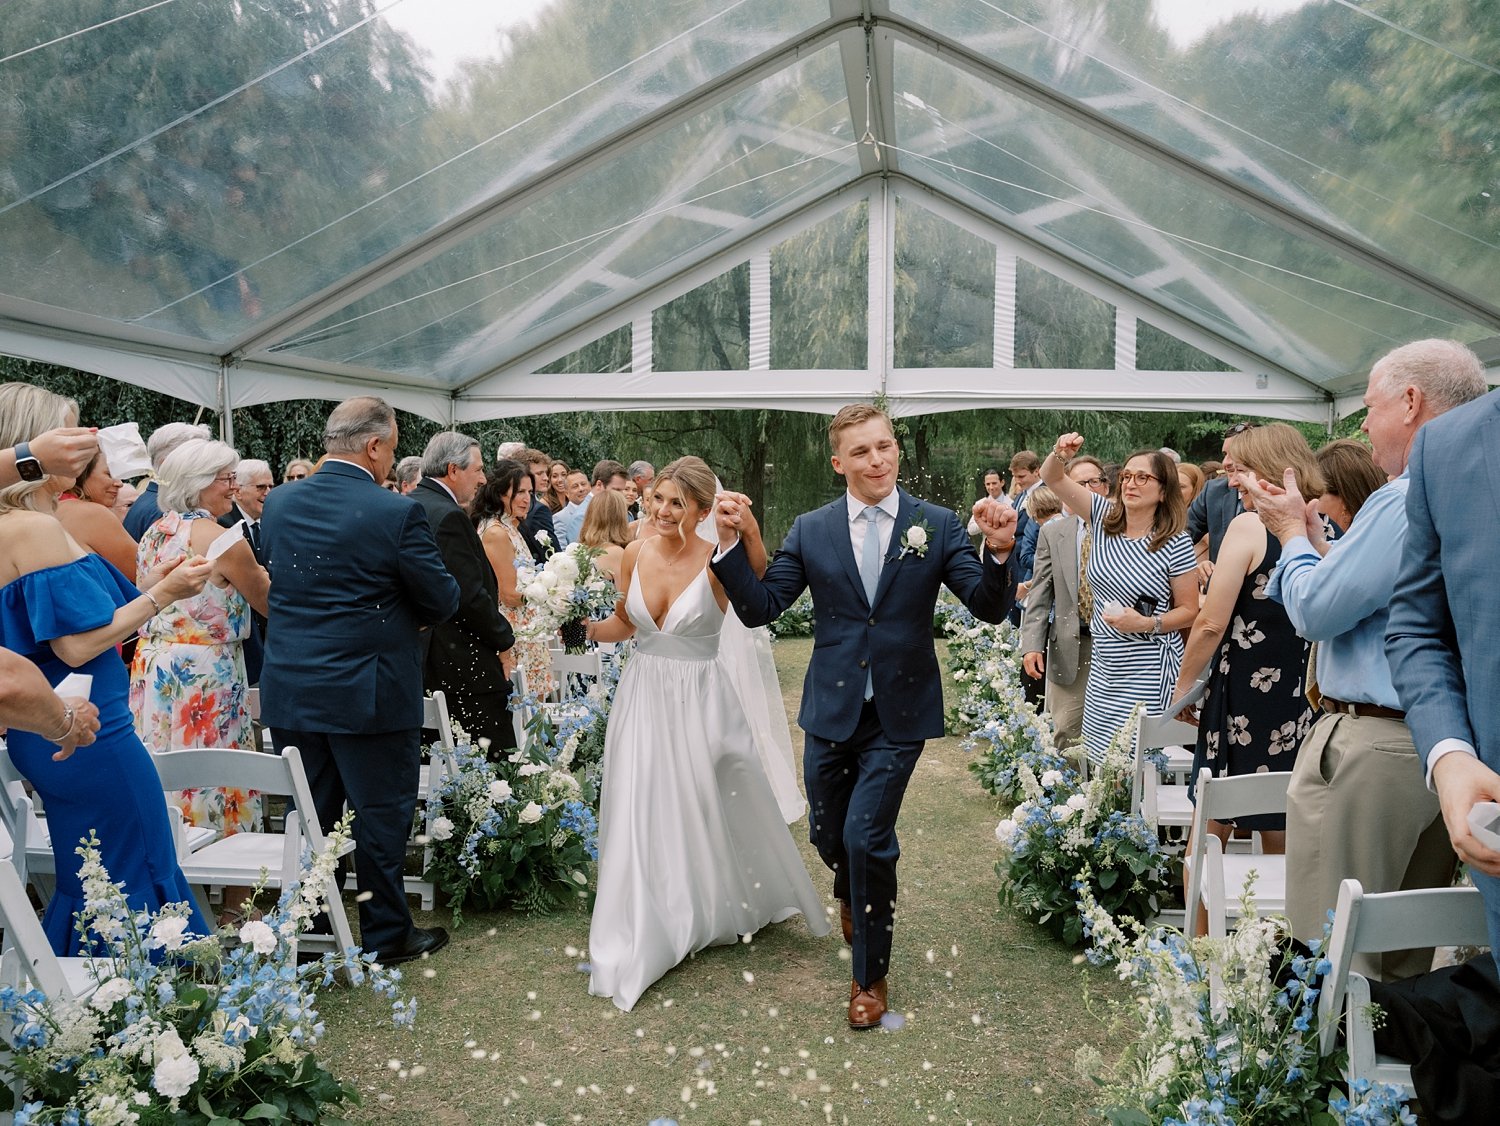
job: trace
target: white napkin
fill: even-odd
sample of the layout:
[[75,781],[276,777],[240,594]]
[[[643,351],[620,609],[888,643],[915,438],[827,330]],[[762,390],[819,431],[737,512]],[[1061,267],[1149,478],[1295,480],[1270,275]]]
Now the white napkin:
[[213,561],[240,542],[248,542],[246,539],[244,521],[240,520],[222,532],[210,545],[205,553],[206,560]]
[[1500,804],[1493,802],[1479,802],[1472,807],[1468,816],[1468,822],[1476,840],[1492,849],[1500,850]]
[[54,690],[59,697],[80,697],[86,700],[90,697],[93,678],[91,674],[83,674],[74,672],[69,674],[58,684]]
[[152,466],[145,444],[140,435],[138,423],[128,422],[99,429],[97,436],[111,474],[122,480],[128,480],[142,476],[151,472]]

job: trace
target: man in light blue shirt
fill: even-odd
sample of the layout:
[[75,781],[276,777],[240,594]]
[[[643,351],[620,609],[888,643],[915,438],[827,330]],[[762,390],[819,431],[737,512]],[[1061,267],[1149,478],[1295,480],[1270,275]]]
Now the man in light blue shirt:
[[[1394,479],[1368,498],[1342,539],[1329,544],[1314,509],[1300,496],[1290,472],[1281,488],[1260,483],[1247,489],[1264,524],[1282,542],[1283,552],[1266,592],[1283,604],[1300,635],[1317,643],[1315,672],[1323,713],[1299,749],[1288,794],[1287,841],[1287,914],[1298,939],[1319,939],[1343,878],[1357,878],[1368,893],[1450,884],[1456,861],[1435,795],[1429,792],[1386,657],[1385,636],[1391,596],[1399,575],[1406,532],[1407,459],[1418,430],[1429,420],[1486,392],[1483,366],[1464,346],[1435,340],[1408,344],[1384,356],[1372,369],[1365,398],[1368,415],[1362,428],[1371,440],[1374,461]],[[1399,951],[1354,967],[1361,972],[1386,979],[1413,975],[1430,969],[1431,951]]]

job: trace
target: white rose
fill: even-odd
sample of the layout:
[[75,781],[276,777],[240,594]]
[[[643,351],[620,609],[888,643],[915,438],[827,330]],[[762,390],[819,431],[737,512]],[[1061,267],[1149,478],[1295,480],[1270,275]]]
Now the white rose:
[[537,578],[537,583],[541,585],[546,591],[550,591],[556,587],[558,583],[558,576],[553,570],[544,570]]
[[188,1094],[199,1075],[199,1065],[191,1055],[184,1054],[163,1059],[157,1063],[151,1084],[163,1096],[169,1098],[180,1098]]
[[548,592],[548,588],[539,581],[534,580],[524,588],[524,594],[528,601],[535,603],[541,603],[546,599]]
[[541,820],[545,812],[544,808],[535,802],[528,802],[519,813],[519,822],[526,824],[536,823]]
[[453,834],[454,826],[451,820],[443,816],[438,816],[433,822],[429,831],[429,835],[432,839],[442,841],[450,839]]
[[1087,806],[1088,802],[1086,796],[1080,793],[1072,795],[1068,798],[1066,803],[1068,807],[1078,811],[1082,811]]
[[536,539],[545,546],[550,546],[553,541],[551,535],[544,530],[538,530],[535,534]]
[[274,952],[278,943],[275,933],[269,925],[259,920],[252,920],[244,925],[239,932],[239,938],[242,943],[253,948],[257,954],[265,955]]
[[115,977],[107,980],[100,985],[89,999],[90,1005],[95,1009],[102,1012],[108,1011],[114,1004],[128,996],[132,991],[132,987],[129,981],[123,978]]
[[169,918],[159,919],[153,926],[148,945],[152,948],[157,948],[173,951],[180,949],[184,945],[188,921],[183,918]]
[[548,772],[549,768],[546,764],[529,762],[522,765],[518,772],[522,777],[526,777]]
[[997,824],[995,832],[997,840],[1003,845],[1010,846],[1013,842],[1019,827],[1015,820],[1007,818],[1002,820]]
[[512,788],[509,782],[503,779],[496,779],[489,784],[489,797],[492,802],[497,804],[509,799],[512,794]]
[[553,556],[549,564],[555,563],[555,572],[559,577],[570,580],[576,579],[581,574],[577,561],[569,554]]
[[920,548],[926,545],[928,541],[927,533],[924,527],[918,526],[913,526],[908,529],[906,535],[906,541],[908,545],[914,548]]
[[1041,775],[1039,781],[1042,786],[1049,789],[1061,783],[1063,779],[1063,774],[1059,771],[1054,769],[1046,771]]

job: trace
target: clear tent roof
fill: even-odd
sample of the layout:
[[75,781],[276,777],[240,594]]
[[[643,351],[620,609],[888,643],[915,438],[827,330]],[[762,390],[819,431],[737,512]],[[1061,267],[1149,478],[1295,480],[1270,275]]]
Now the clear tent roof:
[[1500,211],[1495,121],[1500,119],[1500,34],[1483,6],[1421,0],[681,0],[646,5],[636,0],[272,0],[250,5],[208,0],[18,0],[0,28],[0,351],[111,374],[213,406],[380,388],[395,404],[447,421],[585,407],[783,406],[822,411],[851,397],[885,393],[899,412],[1009,403],[1208,407],[1314,419],[1354,404],[1370,361],[1404,340],[1437,335],[1470,342],[1490,365],[1500,360]]

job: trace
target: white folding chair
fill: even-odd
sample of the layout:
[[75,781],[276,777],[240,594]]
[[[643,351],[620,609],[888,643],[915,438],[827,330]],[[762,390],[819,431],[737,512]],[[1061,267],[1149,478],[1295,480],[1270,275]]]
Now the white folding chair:
[[444,693],[439,690],[424,698],[423,730],[435,730],[438,734],[437,743],[431,750],[427,761],[420,766],[418,797],[423,811],[420,824],[423,841],[411,843],[421,850],[422,861],[421,874],[404,876],[405,894],[419,896],[421,910],[431,910],[434,905],[435,887],[423,874],[431,867],[433,855],[431,829],[437,813],[430,798],[457,769],[453,731]]
[[518,663],[511,676],[510,709],[517,750],[524,750],[529,742],[526,729],[534,710],[533,706],[525,703],[530,692],[524,670]]
[[1331,964],[1318,1000],[1319,1042],[1324,1056],[1335,1049],[1339,1018],[1344,1017],[1348,1060],[1344,1076],[1350,1082],[1360,1079],[1412,1089],[1411,1067],[1398,1059],[1375,1052],[1369,980],[1350,967],[1355,955],[1445,945],[1488,946],[1489,938],[1485,909],[1480,892],[1471,887],[1421,889],[1383,893],[1364,893],[1358,880],[1345,878],[1340,885],[1333,927],[1325,954]]
[[[197,748],[159,753],[152,756],[165,790],[225,786],[292,798],[295,808],[288,810],[283,833],[245,832],[223,837],[179,860],[181,867],[208,918],[213,918],[205,889],[212,886],[245,887],[257,885],[264,870],[268,887],[280,890],[301,879],[303,848],[316,858],[327,846],[298,750],[289,746],[279,756],[235,749]],[[336,881],[330,882],[327,910],[333,936],[305,934],[300,941],[309,946],[329,946],[340,953],[355,944]],[[344,856],[355,848],[351,838],[339,853]]]
[[1236,818],[1285,812],[1287,791],[1291,777],[1289,772],[1272,772],[1215,778],[1207,766],[1199,773],[1189,852],[1184,861],[1189,875],[1185,907],[1190,931],[1200,902],[1208,912],[1208,935],[1222,938],[1241,915],[1241,896],[1247,878],[1253,870],[1256,876],[1251,905],[1258,915],[1285,912],[1286,870],[1284,855],[1225,853],[1218,837],[1207,830],[1208,820],[1229,821]]
[[[1198,729],[1176,718],[1182,709],[1198,702],[1206,692],[1207,680],[1199,682],[1179,700],[1173,701],[1162,715],[1140,713],[1133,736],[1134,771],[1132,777],[1131,810],[1141,814],[1153,828],[1184,829],[1192,825],[1193,809],[1186,785],[1166,785],[1161,782],[1159,769],[1146,757],[1150,751],[1183,751],[1183,744],[1196,745]],[[1187,751],[1189,769],[1193,752]],[[1168,771],[1174,768],[1169,760]]]

